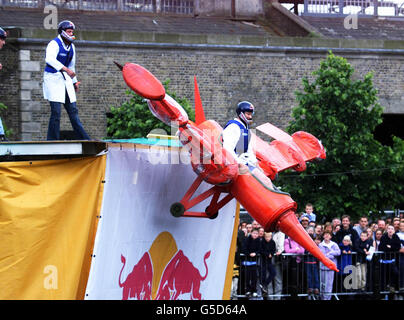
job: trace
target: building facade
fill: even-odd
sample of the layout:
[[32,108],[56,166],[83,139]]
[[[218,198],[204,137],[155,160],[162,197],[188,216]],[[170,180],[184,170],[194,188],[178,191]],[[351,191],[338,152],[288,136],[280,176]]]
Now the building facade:
[[[224,125],[228,119],[233,118],[236,104],[242,100],[250,100],[257,106],[257,112],[254,125],[270,122],[282,128],[286,127],[291,118],[292,107],[296,106],[295,91],[301,89],[303,76],[310,78],[330,49],[336,54],[346,57],[356,70],[355,77],[363,78],[366,73],[373,72],[375,86],[378,90],[381,105],[385,107],[385,114],[404,114],[404,39],[355,39],[318,36],[303,22],[290,23],[289,31],[283,36],[276,35],[282,28],[276,23],[281,11],[287,19],[297,19],[292,15],[273,8],[263,14],[271,18],[265,23],[260,20],[261,14],[253,21],[208,17],[133,14],[112,12],[108,14],[94,12],[58,11],[58,20],[70,19],[77,24],[77,74],[81,85],[77,103],[81,120],[90,136],[95,139],[106,139],[107,115],[111,106],[118,106],[130,98],[125,93],[127,89],[120,72],[112,62],[124,63],[129,62],[141,64],[162,80],[170,79],[170,89],[193,103],[193,76],[197,76],[200,92],[207,117]],[[48,102],[43,99],[42,89],[45,49],[48,42],[56,36],[56,30],[43,28],[43,20],[49,15],[41,9],[12,9],[0,11],[1,24],[6,22],[10,35],[8,43],[0,53],[0,60],[4,67],[0,74],[0,101],[8,106],[8,110],[2,117],[6,125],[13,130],[12,139],[27,141],[45,140],[50,110]],[[62,112],[61,130],[72,130],[66,113]]]

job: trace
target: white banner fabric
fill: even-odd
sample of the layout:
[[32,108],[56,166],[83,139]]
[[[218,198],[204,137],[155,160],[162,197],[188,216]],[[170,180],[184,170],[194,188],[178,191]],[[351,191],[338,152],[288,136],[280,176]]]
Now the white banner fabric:
[[[236,211],[236,203],[234,199],[219,211],[219,216],[215,219],[182,217],[178,218],[172,216],[169,210],[172,203],[180,201],[196,177],[184,154],[179,157],[178,151],[161,148],[153,153],[153,148],[149,149],[110,147],[108,151],[104,193],[100,219],[95,241],[93,258],[87,286],[85,299],[222,299]],[[204,211],[209,203],[210,197],[190,211]],[[197,191],[197,195],[213,186],[203,183]]]

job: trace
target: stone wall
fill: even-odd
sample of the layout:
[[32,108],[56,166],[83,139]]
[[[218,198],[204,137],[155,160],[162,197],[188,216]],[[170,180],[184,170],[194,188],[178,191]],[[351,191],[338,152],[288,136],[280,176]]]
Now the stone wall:
[[[197,76],[202,100],[207,117],[215,120],[222,124],[234,116],[235,105],[242,100],[249,100],[257,106],[255,125],[270,122],[283,128],[289,123],[292,107],[296,105],[294,92],[302,87],[301,82],[303,77],[311,77],[311,73],[318,68],[321,60],[326,56],[328,48],[332,48],[335,53],[346,57],[356,70],[355,77],[362,78],[367,72],[374,71],[374,84],[379,90],[379,96],[388,113],[404,113],[404,50],[383,48],[350,48],[349,42],[329,39],[284,38],[260,39],[266,45],[246,45],[234,40],[235,44],[230,45],[210,44],[161,43],[109,42],[78,41],[76,45],[77,51],[77,72],[81,87],[78,97],[78,104],[80,117],[86,129],[93,139],[101,139],[106,137],[106,114],[112,106],[119,105],[128,98],[125,92],[127,88],[119,71],[113,63],[114,60],[121,63],[134,62],[145,66],[161,80],[171,79],[170,88],[180,96],[186,97],[193,105],[193,75]],[[5,72],[0,74],[1,84],[0,100],[10,107],[5,122],[15,130],[15,139],[30,140],[45,140],[49,115],[49,106],[42,96],[42,71],[44,67],[44,52],[48,40],[21,40],[9,44],[18,50],[6,49],[0,52],[0,61],[7,65]],[[72,130],[66,112],[62,111],[61,130]]]
[[254,19],[258,16],[263,14],[263,0],[198,0],[194,0],[194,11],[196,15],[207,16],[219,16],[223,17],[246,18],[254,18]]

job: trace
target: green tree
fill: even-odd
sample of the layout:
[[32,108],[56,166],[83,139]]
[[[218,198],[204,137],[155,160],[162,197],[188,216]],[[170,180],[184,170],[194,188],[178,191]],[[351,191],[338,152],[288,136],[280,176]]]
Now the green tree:
[[329,218],[348,214],[355,218],[363,214],[367,215],[370,211],[377,215],[379,211],[388,208],[393,208],[403,202],[404,176],[403,164],[404,154],[404,142],[395,136],[393,146],[384,146],[375,139],[373,133],[376,126],[382,122],[383,109],[377,102],[377,92],[372,83],[373,73],[366,74],[362,80],[353,80],[354,69],[345,58],[335,56],[330,52],[326,59],[321,62],[319,69],[313,72],[314,79],[311,83],[307,78],[302,79],[303,91],[296,91],[298,106],[292,110],[292,120],[286,130],[291,133],[301,130],[309,132],[321,140],[326,150],[327,158],[323,161],[309,165],[306,171],[300,174],[288,172],[281,176],[279,182],[292,196],[302,208],[306,202],[312,202],[316,208],[316,212]]
[[[147,103],[144,98],[127,89],[126,94],[131,98],[118,107],[113,106],[110,108],[111,116],[107,120],[107,131],[108,137],[119,139],[125,139],[145,137],[154,129],[163,129],[168,134],[170,134],[171,130],[169,126],[165,124],[155,117],[153,115],[149,109]],[[179,103],[184,109],[188,113],[188,117],[193,121],[195,116],[194,111],[190,106],[190,104],[186,98],[178,98],[176,94],[170,91],[168,87],[170,80],[168,79],[162,83],[166,90],[166,93]]]

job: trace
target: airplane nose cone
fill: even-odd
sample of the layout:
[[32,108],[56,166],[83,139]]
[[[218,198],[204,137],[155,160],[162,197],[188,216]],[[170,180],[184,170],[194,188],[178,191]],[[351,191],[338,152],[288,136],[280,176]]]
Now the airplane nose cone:
[[143,67],[137,64],[131,63],[126,63],[123,67],[119,64],[115,62],[116,65],[121,69],[124,80],[129,87],[136,93],[141,96],[147,99],[154,100],[162,100],[165,96],[165,89],[161,82],[156,78],[153,74]]

